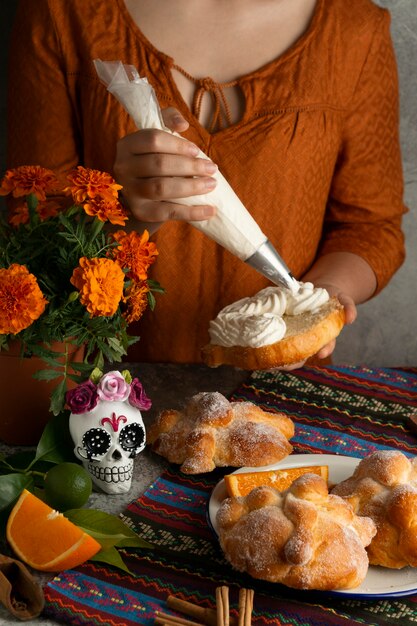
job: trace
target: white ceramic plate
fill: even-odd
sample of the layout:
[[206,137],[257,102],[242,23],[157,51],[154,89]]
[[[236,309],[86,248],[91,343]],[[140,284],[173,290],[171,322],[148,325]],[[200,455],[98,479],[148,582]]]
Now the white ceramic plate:
[[[331,594],[362,598],[398,597],[417,593],[417,568],[408,567],[400,570],[396,570],[375,566],[370,566],[366,577],[362,584],[354,589],[335,591]],[[301,454],[299,455],[291,455],[282,461],[273,465],[255,468],[240,468],[233,473],[240,473],[254,471],[266,471],[272,469],[284,469],[306,465],[329,465],[329,482],[334,484],[351,476],[360,459],[356,458],[338,455],[315,454]],[[227,496],[225,485],[222,479],[214,488],[208,504],[208,520],[215,534],[217,535],[216,515],[221,503]]]

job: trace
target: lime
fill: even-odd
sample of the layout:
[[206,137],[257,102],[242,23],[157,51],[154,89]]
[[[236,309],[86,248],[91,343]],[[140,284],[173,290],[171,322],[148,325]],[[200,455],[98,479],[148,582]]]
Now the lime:
[[53,466],[46,474],[44,482],[45,496],[46,502],[52,507],[60,511],[68,510],[74,508],[80,508],[86,503],[92,491],[92,481],[90,476],[86,470],[80,465],[76,463],[64,462]]

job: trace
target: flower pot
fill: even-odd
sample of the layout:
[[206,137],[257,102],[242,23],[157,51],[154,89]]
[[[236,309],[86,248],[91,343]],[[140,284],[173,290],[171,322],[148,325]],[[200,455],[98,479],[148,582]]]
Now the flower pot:
[[[0,351],[0,440],[7,444],[16,445],[36,445],[46,424],[52,415],[49,410],[51,393],[59,381],[59,378],[52,381],[43,381],[37,380],[32,376],[36,371],[47,368],[46,363],[38,357],[20,358],[20,344],[16,342],[11,342],[9,351]],[[78,348],[71,344],[69,353],[71,362],[79,362],[83,360],[84,347]],[[65,344],[52,344],[53,351],[65,352]],[[68,388],[74,387],[75,383],[68,381]]]

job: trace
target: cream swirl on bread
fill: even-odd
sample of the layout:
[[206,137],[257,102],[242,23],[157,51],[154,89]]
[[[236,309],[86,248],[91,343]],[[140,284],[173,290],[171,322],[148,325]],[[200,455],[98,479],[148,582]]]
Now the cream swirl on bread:
[[287,289],[276,287],[268,287],[260,291],[252,297],[243,298],[225,307],[210,324],[209,331],[211,342],[225,347],[236,346],[260,347],[278,342],[286,335],[286,325],[283,315],[298,315],[308,312],[315,312],[329,300],[329,293],[324,288],[315,288],[313,283],[300,283],[298,292],[294,294]]

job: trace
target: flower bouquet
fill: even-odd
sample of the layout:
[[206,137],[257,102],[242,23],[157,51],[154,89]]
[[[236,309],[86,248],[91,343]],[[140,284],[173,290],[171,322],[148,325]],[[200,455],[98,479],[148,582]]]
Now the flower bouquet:
[[[105,362],[120,362],[131,344],[140,338],[128,335],[128,325],[141,317],[147,306],[153,308],[155,304],[154,292],[162,292],[160,285],[148,277],[148,271],[158,254],[155,244],[149,241],[149,234],[117,230],[114,226],[124,226],[129,216],[117,197],[121,188],[109,174],[79,166],[62,181],[50,170],[37,166],[22,166],[6,172],[0,186],[0,195],[10,195],[10,212],[0,217],[0,351],[8,350],[12,341],[17,340],[21,357],[38,356],[45,362],[45,368],[35,372],[36,379],[57,382],[51,396],[50,410],[56,415],[62,410],[69,381],[80,382],[96,367],[102,369]],[[84,347],[84,361],[79,363],[69,363],[70,346]],[[66,348],[57,351],[54,346],[61,344]]]

